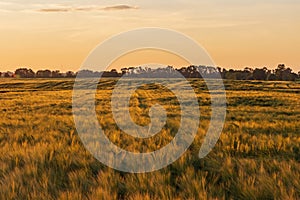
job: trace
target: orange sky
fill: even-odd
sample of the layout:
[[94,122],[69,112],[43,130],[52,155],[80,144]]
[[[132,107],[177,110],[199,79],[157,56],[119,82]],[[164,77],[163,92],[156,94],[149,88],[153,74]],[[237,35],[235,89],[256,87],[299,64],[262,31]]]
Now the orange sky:
[[[120,57],[113,62],[108,68],[109,69],[120,69],[120,66],[126,67],[135,66],[139,66],[145,64],[154,64],[156,63],[166,65],[164,66],[170,65],[179,68],[184,66],[188,66],[192,63],[190,63],[183,58],[174,54],[165,51],[157,50],[153,50],[148,49],[144,50],[140,50],[131,52]],[[126,64],[127,65],[123,66],[125,62]]]
[[[30,67],[35,70],[44,68],[76,71],[94,48],[105,39],[121,32],[142,27],[158,27],[176,30],[193,38],[206,49],[217,65],[228,68],[243,68],[247,66],[275,68],[280,63],[284,63],[296,71],[300,71],[300,61],[299,57],[300,41],[299,35],[300,29],[299,23],[300,17],[300,0],[268,0],[263,2],[255,0],[238,1],[234,0],[223,1],[219,0],[207,1],[189,0],[159,1],[131,0],[119,1],[113,0],[97,1],[93,0],[83,1],[77,0],[70,2],[53,0],[50,4],[40,0],[30,0],[25,4],[19,0],[2,0],[0,4],[0,71],[14,70],[15,68],[23,66]],[[140,63],[159,62],[166,64],[181,66],[186,62],[167,53],[143,52],[136,52],[116,61],[115,66],[121,65],[126,66]]]

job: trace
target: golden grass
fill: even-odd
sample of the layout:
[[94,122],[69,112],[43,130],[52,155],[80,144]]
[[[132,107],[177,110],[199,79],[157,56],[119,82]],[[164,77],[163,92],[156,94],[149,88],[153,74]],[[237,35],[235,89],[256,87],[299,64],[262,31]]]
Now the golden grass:
[[[115,171],[101,164],[83,147],[75,128],[72,115],[72,88],[73,80],[22,80],[0,79],[0,199],[159,199],[300,199],[300,85],[296,83],[284,82],[234,81],[226,81],[228,106],[227,117],[223,132],[215,148],[205,159],[198,159],[198,152],[209,124],[210,110],[210,100],[204,82],[199,80],[190,80],[200,102],[201,118],[200,126],[195,140],[186,153],[172,165],[155,172],[143,174],[132,174]],[[156,136],[145,140],[134,138],[124,133],[117,128],[111,114],[109,100],[112,89],[116,81],[108,79],[99,83],[99,89],[97,95],[97,108],[98,118],[107,135],[114,143],[127,150],[138,152],[148,152],[163,147],[172,139],[178,128],[180,111],[177,101],[172,93],[166,90],[159,94],[150,88],[140,88],[131,99],[131,116],[137,123],[145,125],[149,122],[148,110],[150,106],[159,101],[169,113],[166,128]]]

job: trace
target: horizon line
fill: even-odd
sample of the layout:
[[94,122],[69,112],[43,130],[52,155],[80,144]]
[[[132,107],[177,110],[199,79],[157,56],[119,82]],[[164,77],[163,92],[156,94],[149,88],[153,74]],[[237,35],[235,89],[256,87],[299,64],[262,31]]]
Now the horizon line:
[[[232,67],[215,66],[197,65],[193,65],[193,64],[186,66],[175,67],[172,65],[163,65],[166,67],[173,67],[174,69],[178,69],[187,67],[192,66],[201,66],[210,67],[219,68],[227,70],[236,70],[236,71],[248,69],[261,69],[266,68],[269,70],[274,70],[279,67],[277,66],[283,65],[287,68],[290,68],[293,72],[297,72],[298,71],[296,70],[294,71],[293,67],[287,66],[283,63],[279,63],[276,67],[270,67],[266,65],[262,66],[244,66],[243,68],[235,67],[234,68]],[[32,69],[32,67],[26,66],[19,66],[21,67],[16,67],[13,71],[9,70],[0,71],[2,73],[10,72],[14,72],[18,69],[30,69],[37,72],[40,71],[50,70],[51,71],[58,71],[62,73],[73,72],[78,72],[84,70],[88,70],[96,72],[103,72],[101,71],[96,71],[89,69],[80,69],[80,68],[77,70],[62,70],[55,68],[47,67],[49,68],[42,68],[35,70]],[[110,68],[107,68],[107,71],[118,70],[116,71],[121,72],[121,69],[126,68],[132,68],[141,67],[141,65],[137,65],[135,66],[127,66],[116,68],[112,68],[109,70],[108,69]],[[300,68],[299,70],[298,72],[300,72]],[[156,69],[154,68],[153,68],[151,69]]]

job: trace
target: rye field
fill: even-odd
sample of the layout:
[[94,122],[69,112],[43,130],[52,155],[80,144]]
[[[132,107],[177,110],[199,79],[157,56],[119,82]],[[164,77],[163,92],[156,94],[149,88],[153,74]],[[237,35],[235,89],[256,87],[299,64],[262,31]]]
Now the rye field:
[[[198,159],[198,153],[209,125],[210,117],[210,97],[204,81],[195,79],[189,80],[199,99],[201,116],[197,135],[193,143],[180,159],[167,167],[155,172],[134,174],[116,171],[100,163],[84,147],[75,128],[72,112],[72,97],[73,79],[0,79],[0,199],[35,199],[39,200],[58,199],[124,199],[128,200],[169,199],[294,199],[300,199],[300,84],[296,82],[225,81],[227,101],[227,116],[222,134],[213,150],[203,159]],[[136,90],[130,101],[130,113],[133,120],[140,125],[147,125],[149,121],[148,108],[155,103],[161,104],[167,112],[168,118],[164,129],[157,135],[147,139],[139,139],[129,136],[118,129],[111,113],[110,97],[117,79],[106,79],[99,82],[96,98],[96,110],[99,121],[107,137],[115,144],[124,149],[134,152],[148,152],[161,148],[170,142],[178,130],[180,114],[178,101],[172,92],[158,85],[146,85]]]

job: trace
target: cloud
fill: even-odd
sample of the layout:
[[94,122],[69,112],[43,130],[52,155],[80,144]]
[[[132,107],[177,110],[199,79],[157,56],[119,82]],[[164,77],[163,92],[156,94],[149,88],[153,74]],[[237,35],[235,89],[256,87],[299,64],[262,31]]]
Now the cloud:
[[42,12],[68,12],[72,10],[69,8],[46,8],[44,9],[40,9],[37,11]]
[[134,9],[138,9],[138,7],[136,6],[122,5],[117,5],[113,6],[108,6],[101,9],[104,10],[123,10]]
[[36,11],[41,12],[71,12],[82,11],[84,12],[93,11],[101,10],[108,11],[127,10],[134,9],[138,9],[138,7],[137,6],[123,5],[115,5],[113,6],[99,7],[99,6],[81,7],[66,7],[48,8],[43,8]]

